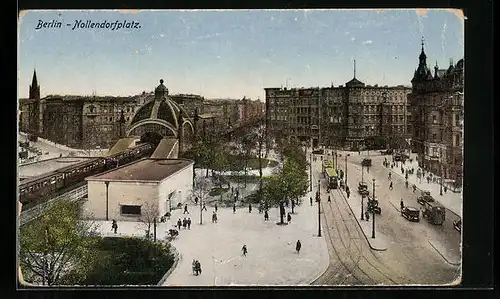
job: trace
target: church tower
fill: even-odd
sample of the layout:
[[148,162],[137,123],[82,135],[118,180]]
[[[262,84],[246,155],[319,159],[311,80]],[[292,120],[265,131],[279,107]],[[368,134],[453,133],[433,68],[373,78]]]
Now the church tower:
[[35,140],[37,135],[38,137],[43,126],[43,117],[42,108],[40,104],[40,87],[37,80],[36,70],[35,69],[32,78],[32,82],[29,88],[29,99],[31,103],[28,105],[30,106],[29,111],[29,117],[28,121],[29,125],[29,134],[34,135]]
[[40,86],[38,85],[36,71],[35,69],[33,75],[32,80],[32,84],[30,85],[29,94],[29,99],[40,100]]

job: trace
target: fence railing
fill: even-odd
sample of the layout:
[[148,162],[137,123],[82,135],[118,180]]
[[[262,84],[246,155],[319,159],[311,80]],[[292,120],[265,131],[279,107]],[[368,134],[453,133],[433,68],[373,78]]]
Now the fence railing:
[[88,192],[88,187],[86,184],[82,186],[65,193],[27,210],[23,211],[19,217],[19,222],[21,226],[35,219],[45,212],[52,205],[57,201],[62,199],[67,200],[75,201],[83,198],[87,196]]

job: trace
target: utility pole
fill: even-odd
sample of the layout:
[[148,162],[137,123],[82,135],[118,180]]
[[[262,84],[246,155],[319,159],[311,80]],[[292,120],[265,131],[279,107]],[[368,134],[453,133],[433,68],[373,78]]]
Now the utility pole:
[[312,153],[311,151],[310,157],[310,161],[309,165],[310,171],[310,190],[312,193],[312,183],[313,185],[312,178]]
[[106,221],[108,221],[109,220],[108,215],[109,206],[108,201],[109,201],[108,198],[109,182],[110,181],[105,181],[106,189]]
[[347,189],[347,182],[348,184],[347,177],[347,157],[351,155],[350,154],[346,154],[345,161],[345,185]]
[[363,204],[364,200],[363,200],[365,196],[364,195],[363,193],[361,200],[361,220],[364,220],[364,213]]
[[[372,208],[372,238],[375,238],[375,210],[376,209]],[[375,178],[373,178],[373,201],[375,201]],[[373,203],[374,205],[374,202]]]
[[362,178],[361,182],[364,182],[364,167],[362,164]]
[[320,212],[321,214],[320,205],[320,180],[318,180],[317,200],[318,204],[318,237],[321,237],[321,221]]
[[[203,200],[203,196],[201,196],[200,201],[200,225],[202,225],[202,224],[203,216],[202,218],[203,210],[203,203],[202,205]],[[200,196],[201,194],[203,192],[200,192]]]
[[154,224],[153,228],[153,232],[154,242],[156,242],[156,226],[157,228],[156,215],[153,220],[153,226]]
[[440,164],[440,194],[442,197],[443,193],[443,185],[442,168],[442,149],[440,146],[440,156],[439,158],[440,162],[439,166]]

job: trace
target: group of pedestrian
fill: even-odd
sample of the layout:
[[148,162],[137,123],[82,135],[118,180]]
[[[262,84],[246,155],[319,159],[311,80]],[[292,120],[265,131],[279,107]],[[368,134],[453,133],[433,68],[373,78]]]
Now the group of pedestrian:
[[198,275],[202,273],[201,264],[198,260],[193,259],[192,266],[192,268],[193,274],[197,276]]
[[181,227],[183,227],[185,229],[190,229],[191,223],[191,219],[189,218],[185,218],[181,221],[180,217],[177,222],[177,226],[180,231]]

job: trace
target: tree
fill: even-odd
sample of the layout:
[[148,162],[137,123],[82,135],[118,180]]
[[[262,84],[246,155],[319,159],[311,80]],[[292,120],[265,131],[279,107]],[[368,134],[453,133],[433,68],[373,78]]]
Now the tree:
[[100,131],[100,127],[93,121],[87,124],[86,128],[83,132],[82,140],[83,148],[82,153],[87,156],[93,156],[93,152],[96,148],[96,147],[100,145],[100,141],[99,136],[101,136],[102,132]]
[[242,150],[242,157],[244,161],[244,167],[245,179],[244,183],[245,189],[247,185],[248,163],[249,159],[251,159],[253,151],[256,145],[256,134],[249,133],[244,136],[241,140]]
[[210,186],[208,183],[207,179],[202,177],[197,177],[194,181],[192,192],[193,192],[193,196],[198,198],[198,200],[200,207],[200,224],[203,224],[203,207],[204,201],[206,197],[210,191]]
[[[306,194],[308,186],[308,179],[305,170],[299,162],[295,160],[293,157],[285,157],[285,162],[283,167],[279,173],[270,177],[266,182],[264,188],[264,194],[267,202],[274,206],[278,206],[280,210],[280,223],[283,224],[285,213],[284,204],[289,200],[294,200],[299,198]],[[301,204],[297,200],[297,205]]]
[[146,202],[141,208],[141,215],[139,219],[146,231],[146,237],[149,241],[151,238],[151,226],[156,225],[156,221],[160,213],[158,207],[158,205],[150,202]]
[[51,286],[59,284],[71,275],[75,280],[84,278],[92,263],[95,259],[93,250],[96,240],[96,228],[95,223],[88,221],[79,221],[81,210],[81,204],[74,202],[62,200],[53,204],[43,215],[21,227],[19,236],[20,250],[19,255],[21,268],[27,281]]
[[[228,154],[224,151],[217,151],[214,156],[213,166],[212,168],[218,171],[219,175],[218,186],[222,188],[223,181],[222,180],[222,175],[230,169],[230,162],[228,158]],[[229,181],[228,184],[229,186]]]

